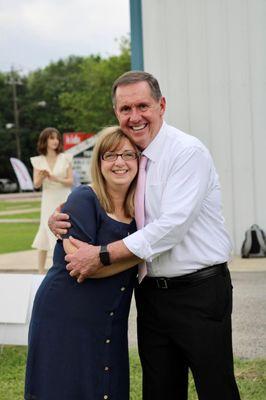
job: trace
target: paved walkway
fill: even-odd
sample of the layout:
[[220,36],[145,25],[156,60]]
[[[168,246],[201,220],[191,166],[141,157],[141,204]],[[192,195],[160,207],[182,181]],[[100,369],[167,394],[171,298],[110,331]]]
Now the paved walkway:
[[41,198],[41,192],[35,191],[37,192],[26,192],[16,193],[0,194],[0,200],[7,200],[16,202],[23,201],[35,201]]
[[[0,272],[37,272],[37,250],[27,250],[29,251],[24,251],[12,253],[0,254]],[[266,272],[266,258],[250,259],[243,259],[239,257],[235,257],[229,266],[231,272]],[[51,255],[48,255],[46,266],[47,270],[52,263]]]

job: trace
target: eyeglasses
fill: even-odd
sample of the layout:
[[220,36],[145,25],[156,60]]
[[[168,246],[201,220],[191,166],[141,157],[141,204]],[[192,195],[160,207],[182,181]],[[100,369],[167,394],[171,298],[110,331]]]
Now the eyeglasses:
[[125,151],[122,153],[107,152],[101,155],[102,160],[109,162],[113,162],[117,160],[119,156],[125,161],[129,161],[137,159],[139,157],[139,153],[137,153],[133,151]]

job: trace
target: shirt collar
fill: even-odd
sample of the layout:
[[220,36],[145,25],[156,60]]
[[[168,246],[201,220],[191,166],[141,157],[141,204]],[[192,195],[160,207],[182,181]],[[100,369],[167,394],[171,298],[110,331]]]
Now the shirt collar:
[[157,134],[148,146],[144,150],[142,153],[144,155],[149,159],[153,161],[155,161],[160,158],[160,151],[158,151],[162,148],[164,141],[164,132],[167,126],[167,125],[164,120],[163,123],[158,133]]

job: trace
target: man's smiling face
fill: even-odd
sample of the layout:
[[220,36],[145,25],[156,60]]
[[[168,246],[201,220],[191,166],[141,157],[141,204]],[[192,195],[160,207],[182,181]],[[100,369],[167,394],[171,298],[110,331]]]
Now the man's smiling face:
[[132,84],[128,84],[117,86],[115,97],[116,101],[115,106],[115,112],[121,128],[126,135],[132,138],[132,139],[141,150],[145,149],[158,133],[163,123],[163,117],[165,110],[165,98],[162,96],[158,102],[151,94],[151,90],[148,83],[143,81]]

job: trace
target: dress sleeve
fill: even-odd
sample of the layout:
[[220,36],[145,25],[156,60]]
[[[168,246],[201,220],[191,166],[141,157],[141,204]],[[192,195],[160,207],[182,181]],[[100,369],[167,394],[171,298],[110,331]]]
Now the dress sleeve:
[[32,166],[36,169],[41,170],[42,168],[42,164],[41,157],[39,156],[34,156],[36,157],[31,157],[30,159]]
[[62,210],[62,212],[69,214],[71,226],[67,234],[62,237],[67,239],[70,235],[77,239],[88,243],[95,244],[96,242],[96,235],[99,222],[99,211],[97,205],[97,199],[91,189],[87,187],[81,186],[72,191],[67,200]]

